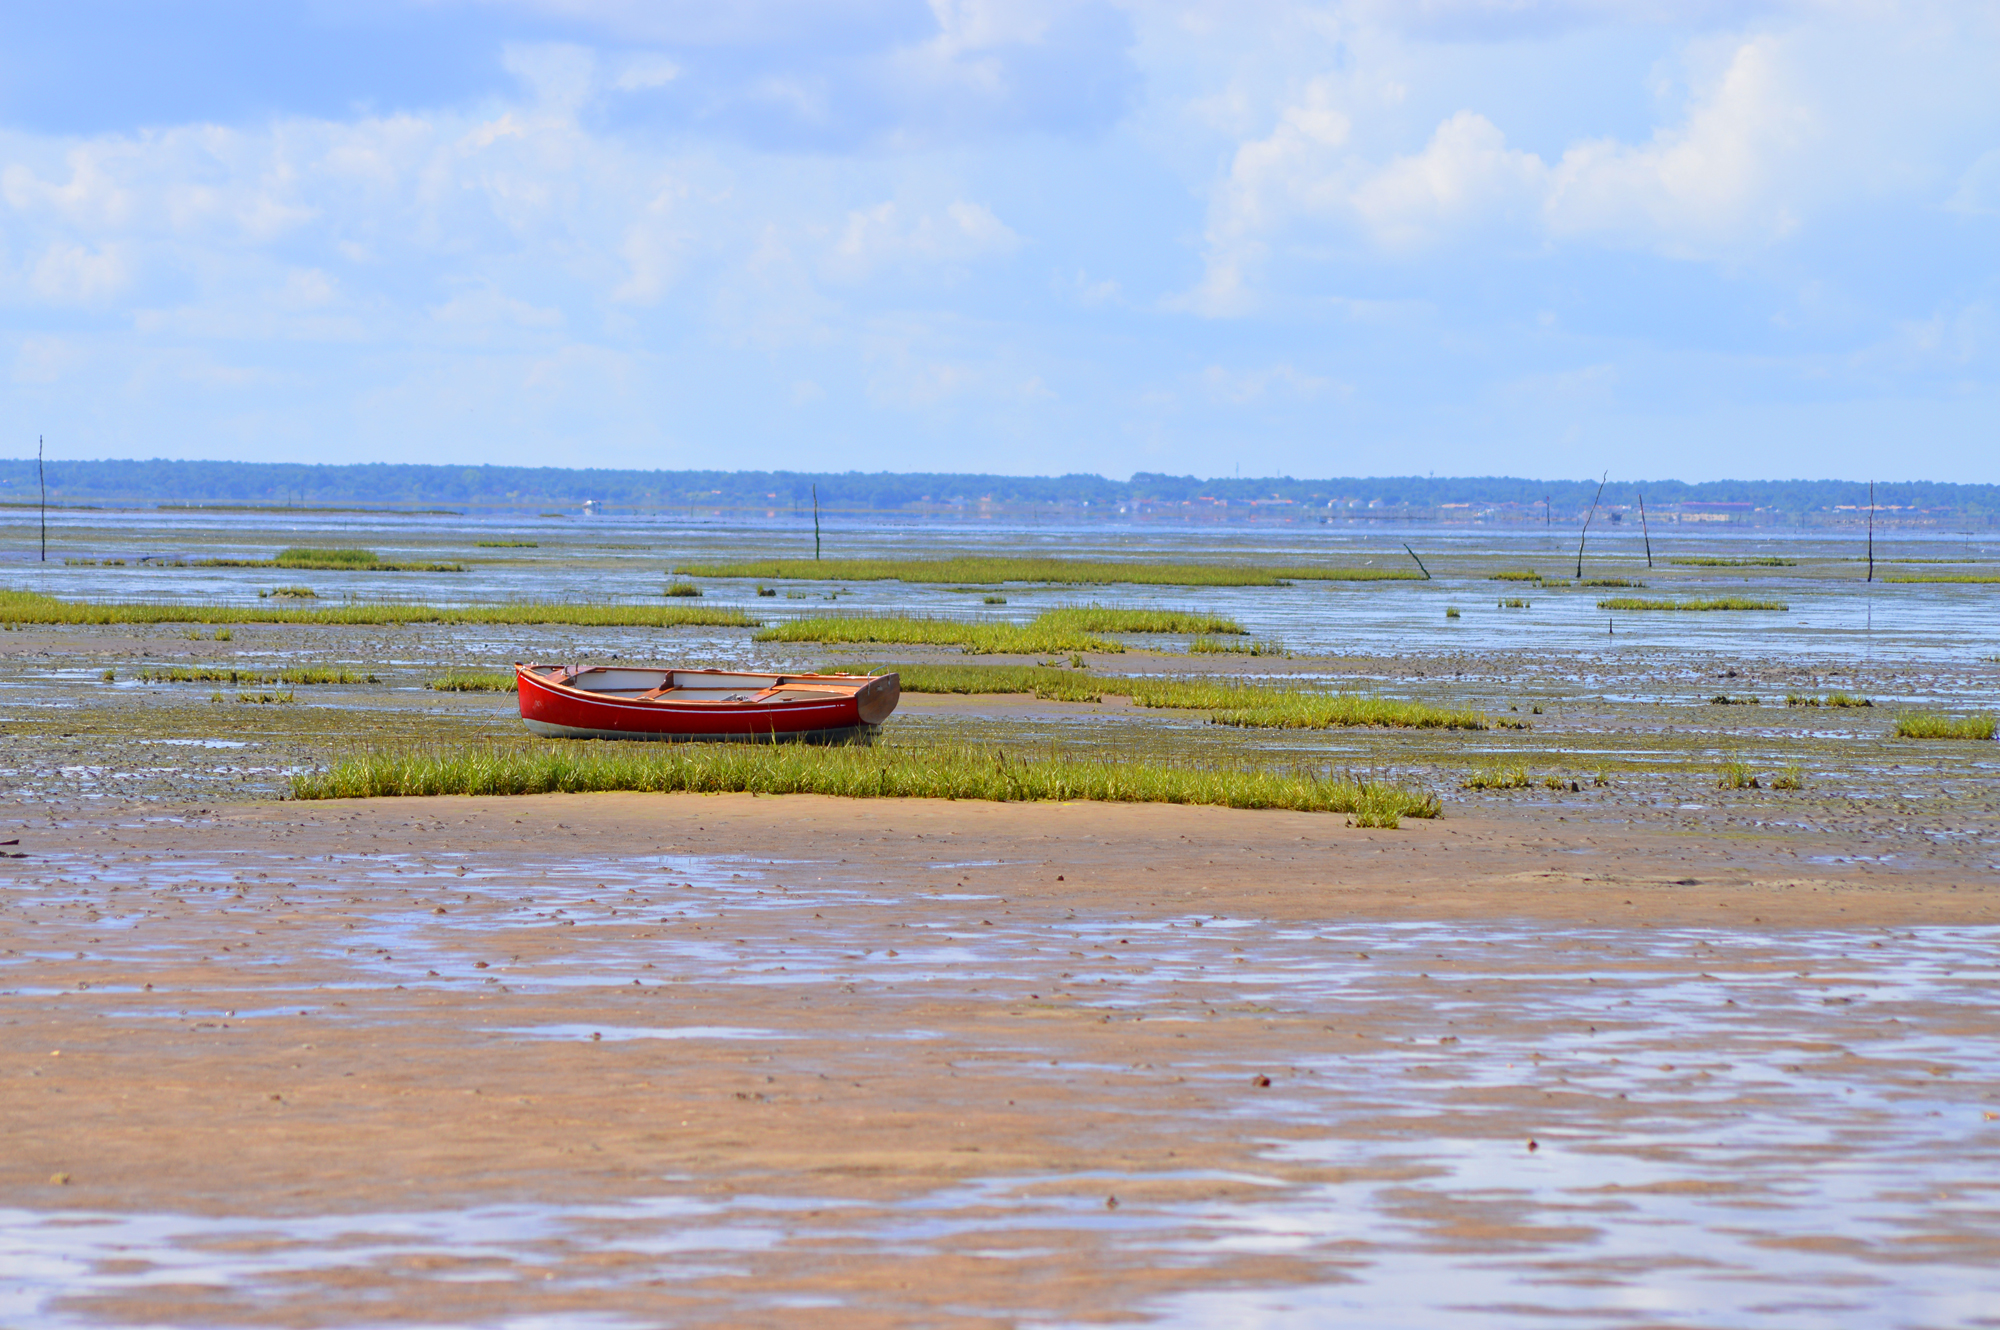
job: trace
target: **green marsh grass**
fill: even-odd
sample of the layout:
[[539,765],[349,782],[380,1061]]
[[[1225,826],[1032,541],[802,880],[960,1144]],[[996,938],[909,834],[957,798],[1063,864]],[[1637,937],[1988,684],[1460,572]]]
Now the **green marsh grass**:
[[1898,715],[1894,733],[1897,738],[1928,740],[1992,740],[1995,734],[1996,721],[1993,715],[1976,715],[1952,717],[1936,712],[1910,712]]
[[283,683],[293,686],[367,684],[380,683],[379,675],[331,667],[302,667],[271,671],[216,667],[172,667],[142,670],[134,677],[142,683],[225,683],[249,686]]
[[1807,780],[1803,767],[1796,763],[1786,765],[1771,782],[1771,789],[1778,790],[1799,791],[1807,788]]
[[1580,587],[1609,589],[1620,588],[1644,588],[1647,584],[1638,580],[1622,578],[1604,578],[1600,579],[1586,579],[1578,583]]
[[1681,600],[1651,600],[1635,598],[1614,598],[1597,601],[1597,608],[1618,611],[1787,611],[1789,606],[1782,602],[1734,597]]
[[1760,698],[1755,695],[1744,695],[1732,696],[1725,694],[1718,694],[1709,699],[1710,705],[1746,705],[1753,706],[1760,705]]
[[1254,685],[1207,679],[1163,679],[1099,675],[1047,666],[1010,666],[873,664],[861,667],[870,673],[897,671],[903,692],[974,694],[1029,693],[1045,700],[1096,702],[1106,695],[1125,695],[1140,707],[1210,712],[1213,723],[1256,728],[1323,729],[1367,726],[1416,729],[1485,730],[1498,724],[1483,713],[1402,700]]
[[476,548],[538,548],[540,543],[536,541],[514,540],[476,541]]
[[270,560],[213,558],[193,561],[184,566],[213,567],[270,567],[302,570],[463,572],[465,566],[452,562],[403,563],[384,561],[374,551],[362,549],[326,549],[295,547],[283,550]]
[[1756,789],[1761,788],[1757,779],[1752,773],[1748,764],[1738,760],[1731,760],[1722,766],[1718,779],[1717,788],[1727,790]]
[[665,589],[664,594],[669,597],[684,598],[700,598],[703,594],[701,588],[693,582],[683,580],[670,583]]
[[429,690],[451,692],[515,692],[518,678],[511,672],[506,673],[468,670],[452,670],[443,675],[428,681],[425,686]]
[[296,702],[295,695],[289,691],[280,693],[264,692],[255,693],[239,692],[236,696],[236,701],[240,703],[265,705],[278,704],[292,704]]
[[258,592],[259,599],[318,599],[317,593],[313,588],[302,586],[281,586]]
[[1476,790],[1507,790],[1529,788],[1532,783],[1524,763],[1503,763],[1492,764],[1469,774],[1460,781],[1461,788]]
[[1787,694],[1786,707],[1799,708],[1871,708],[1875,705],[1871,698],[1854,696],[1844,692],[1835,691],[1822,698],[1805,694]]
[[787,580],[860,581],[895,580],[910,583],[1038,583],[1080,585],[1117,583],[1178,586],[1278,586],[1295,580],[1420,580],[1418,572],[1396,568],[1277,568],[1208,564],[969,556],[931,559],[778,559],[685,565],[672,571],[692,577]]
[[675,627],[682,626],[757,627],[759,622],[736,609],[717,607],[539,603],[457,606],[393,603],[355,603],[313,608],[157,603],[69,601],[30,592],[0,590],[0,622],[30,624],[219,624],[254,623],[334,625],[429,624],[555,624],[600,627]]
[[1444,613],[1444,617],[1448,619],[1457,619],[1461,617],[1460,611],[1455,607],[1447,607]]
[[1702,567],[1789,567],[1796,566],[1797,561],[1780,557],[1730,557],[1708,556],[1686,556],[1670,558],[1666,561],[1671,565]]
[[2000,583],[2000,574],[1891,574],[1879,579],[1885,582],[1898,583],[1991,584]]
[[377,752],[345,758],[319,771],[293,777],[291,795],[299,799],[613,791],[787,794],[968,800],[1149,802],[1343,813],[1360,825],[1394,827],[1405,817],[1430,818],[1442,811],[1434,794],[1405,787],[1241,764],[1117,760],[1061,754],[1023,758],[995,746],[945,745],[923,748],[736,744],[687,746],[556,743],[528,746]]
[[1541,580],[1539,574],[1533,570],[1511,570],[1498,572],[1490,575],[1487,580],[1515,582],[1537,582]]
[[1076,606],[1044,611],[1026,624],[904,616],[824,616],[796,619],[769,627],[757,634],[757,641],[896,644],[957,646],[973,654],[1060,654],[1074,651],[1121,652],[1125,646],[1099,635],[1106,633],[1241,634],[1244,630],[1233,619],[1190,612]]
[[1503,598],[1497,604],[1497,608],[1520,609],[1531,608],[1531,602],[1525,599],[1516,597],[1517,598]]

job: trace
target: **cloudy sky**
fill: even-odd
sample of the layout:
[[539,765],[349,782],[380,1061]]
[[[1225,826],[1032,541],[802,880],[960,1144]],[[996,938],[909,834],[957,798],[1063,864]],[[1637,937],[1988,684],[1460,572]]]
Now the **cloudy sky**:
[[1292,475],[1473,474],[2000,479],[2000,5],[1950,2],[1658,0],[429,0],[68,0],[0,13],[0,455],[125,456],[749,468]]

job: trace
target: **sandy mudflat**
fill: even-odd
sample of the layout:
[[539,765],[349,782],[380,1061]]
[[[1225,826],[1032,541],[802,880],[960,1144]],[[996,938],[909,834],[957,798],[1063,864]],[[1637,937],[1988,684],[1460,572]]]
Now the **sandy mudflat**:
[[8,823],[26,858],[2,860],[0,1248],[38,1260],[5,1291],[14,1320],[118,1324],[482,1323],[596,1312],[609,1324],[1062,1324],[1133,1316],[1204,1325],[1248,1316],[1434,1324],[1962,1324],[2000,1293],[2000,1009],[1993,981],[2000,878],[1818,832],[1709,838],[1522,813],[1359,831],[1337,817],[1165,807],[612,795],[229,806],[187,816],[142,806]]

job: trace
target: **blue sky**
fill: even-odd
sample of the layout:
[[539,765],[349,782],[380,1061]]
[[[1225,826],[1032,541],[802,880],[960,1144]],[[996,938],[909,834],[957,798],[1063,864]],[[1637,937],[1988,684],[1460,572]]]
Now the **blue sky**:
[[1477,474],[2000,479],[2000,8],[1990,3],[1420,0],[1320,4],[1143,0],[355,0],[320,4],[73,1],[0,7],[0,400],[16,457],[47,433],[52,456],[1131,474]]

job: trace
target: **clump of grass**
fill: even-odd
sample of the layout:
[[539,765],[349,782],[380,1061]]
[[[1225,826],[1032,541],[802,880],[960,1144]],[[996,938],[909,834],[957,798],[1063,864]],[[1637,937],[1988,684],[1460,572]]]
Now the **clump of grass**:
[[678,570],[695,577],[782,580],[860,581],[891,580],[922,584],[953,583],[1131,584],[1185,586],[1279,586],[1294,580],[1409,580],[1421,577],[1417,572],[1394,568],[1272,568],[1226,565],[1020,557],[966,556],[928,559],[774,559],[693,565]]
[[1900,583],[1929,583],[1984,584],[2000,583],[2000,574],[1891,574],[1879,579],[1885,582]]
[[1071,651],[1123,652],[1122,644],[1090,634],[1037,621],[1022,625],[901,616],[826,616],[796,619],[765,628],[755,636],[757,641],[955,646],[971,654],[1041,655]]
[[435,691],[460,692],[514,692],[517,686],[517,677],[512,673],[487,672],[468,670],[453,670],[427,682],[425,688]]
[[313,588],[304,586],[282,586],[259,592],[259,599],[317,599],[317,593]]
[[281,623],[285,624],[362,625],[424,623],[455,624],[559,624],[599,627],[663,627],[686,626],[755,627],[759,622],[736,609],[720,608],[545,603],[457,606],[392,603],[356,603],[322,608],[68,601],[32,592],[0,591],[0,621],[39,624]]
[[1760,788],[1759,782],[1747,764],[1739,760],[1731,760],[1722,767],[1718,781],[1718,788],[1726,790],[1755,789]]
[[296,686],[380,683],[378,675],[331,667],[300,667],[274,671],[262,671],[232,668],[204,667],[172,667],[142,670],[137,677],[139,681],[150,683],[227,683],[233,685],[250,686],[280,683]]
[[1669,558],[1668,562],[1673,565],[1703,567],[1787,567],[1796,566],[1795,560],[1771,556],[1745,557],[1694,556]]
[[864,667],[868,672],[897,671],[904,693],[1029,693],[1047,700],[1098,702],[1107,694],[1128,696],[1139,707],[1210,711],[1212,723],[1261,728],[1321,729],[1369,726],[1430,729],[1484,730],[1496,723],[1482,713],[1400,700],[1269,687],[1206,679],[1151,679],[1091,674],[1045,666],[905,665],[872,664]]
[[1536,582],[1540,580],[1540,575],[1533,570],[1506,570],[1489,575],[1488,580],[1514,582]]
[[1577,584],[1582,587],[1593,588],[1644,588],[1647,584],[1640,580],[1621,578],[1602,578],[1600,579],[1586,579]]
[[233,640],[233,630],[228,627],[217,628],[213,636],[213,640],[218,641],[229,641]]
[[1601,600],[1596,604],[1599,609],[1625,611],[1788,611],[1788,605],[1782,602],[1734,597],[1682,600],[1650,600],[1634,598],[1616,598]]
[[1899,738],[1930,740],[1992,740],[1996,729],[1996,721],[1993,715],[1972,715],[1961,717],[1951,717],[1939,712],[1911,712],[1898,715],[1894,734]]
[[1717,694],[1709,699],[1711,705],[1748,705],[1753,706],[1760,705],[1760,698],[1755,695],[1746,695],[1732,696],[1725,694]]
[[990,605],[1003,605],[1007,603],[1007,599],[1004,595],[994,594],[987,594],[982,597],[982,603]]
[[1444,617],[1448,619],[1457,619],[1461,617],[1460,611],[1455,607],[1447,607],[1444,613]]
[[108,683],[116,681],[115,669],[108,669],[102,671],[101,680]]
[[1786,765],[1772,781],[1771,786],[1772,790],[1781,790],[1796,791],[1805,789],[1808,783],[1802,767],[1796,763]]
[[1252,656],[1286,656],[1290,654],[1282,643],[1269,639],[1246,641],[1232,641],[1208,635],[1199,635],[1191,641],[1188,649],[1190,654],[1238,654]]
[[701,588],[696,584],[690,581],[681,580],[670,583],[665,589],[664,594],[669,597],[690,598],[697,598],[703,595]]
[[295,695],[289,691],[280,693],[262,692],[258,693],[238,692],[236,700],[240,703],[266,705],[295,703]]
[[1498,603],[1498,607],[1520,609],[1531,608],[1531,602],[1521,598],[1503,598]]
[[1485,730],[1492,724],[1482,712],[1448,709],[1397,699],[1260,687],[1205,680],[1131,680],[1122,688],[1139,707],[1210,710],[1212,723],[1256,728],[1319,729],[1371,726],[1426,729]]
[[776,588],[768,588],[760,585],[756,587],[756,594],[760,597],[774,597],[778,594]]
[[1871,708],[1875,705],[1871,698],[1854,696],[1842,691],[1834,691],[1824,698],[1803,694],[1787,694],[1786,706],[1798,708]]
[[273,568],[312,570],[388,572],[395,571],[464,572],[464,565],[452,562],[423,562],[401,563],[382,560],[374,551],[359,549],[325,549],[294,547],[283,550],[270,560],[213,558],[166,566]]
[[1506,790],[1529,788],[1532,782],[1524,763],[1504,763],[1492,764],[1469,774],[1460,781],[1461,788],[1476,790]]
[[126,561],[122,559],[105,559],[75,558],[67,557],[63,559],[64,566],[98,567],[96,566],[117,567],[126,566]]
[[476,548],[539,548],[539,542],[524,540],[494,540],[476,542]]
[[1236,621],[1218,616],[1180,611],[1117,609],[1083,605],[1044,611],[1025,625],[905,616],[827,616],[796,619],[762,630],[757,641],[906,644],[956,646],[975,654],[1059,654],[1074,651],[1123,652],[1123,645],[1098,635],[1104,633],[1243,633]]
[[553,743],[545,745],[380,752],[345,758],[324,769],[294,777],[291,792],[296,799],[451,795],[495,795],[622,790],[665,792],[677,791],[1022,801],[1153,802],[1346,813],[1361,825],[1395,827],[1403,817],[1436,817],[1441,810],[1434,794],[1405,787],[1244,765],[1109,759],[1056,753],[1026,760],[993,746],[947,745],[920,748],[798,745],[603,745]]

